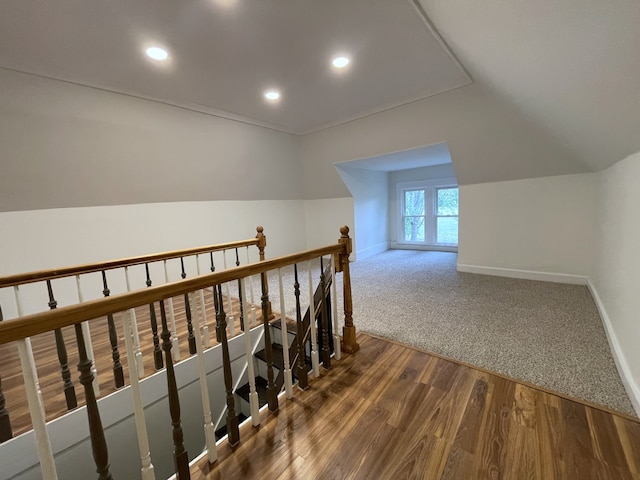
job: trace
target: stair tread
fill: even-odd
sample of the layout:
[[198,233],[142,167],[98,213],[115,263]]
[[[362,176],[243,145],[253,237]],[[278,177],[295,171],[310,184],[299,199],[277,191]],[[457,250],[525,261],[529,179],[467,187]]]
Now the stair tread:
[[[267,400],[266,396],[266,392],[268,384],[267,380],[260,376],[255,377],[256,387],[256,392],[258,393],[259,401],[259,406],[266,404]],[[250,386],[248,382],[236,389],[235,393],[248,402],[250,401]]]
[[[287,319],[285,323],[286,323],[287,332],[294,335],[297,333],[297,326],[295,321]],[[271,322],[270,323],[272,326],[280,330],[282,329],[282,321],[280,318]]]
[[[272,348],[273,356],[272,354],[273,362],[273,366],[281,370],[284,368],[284,355],[282,345],[276,343],[272,343]],[[266,363],[266,353],[265,349],[257,351],[254,355],[257,359],[258,358]]]

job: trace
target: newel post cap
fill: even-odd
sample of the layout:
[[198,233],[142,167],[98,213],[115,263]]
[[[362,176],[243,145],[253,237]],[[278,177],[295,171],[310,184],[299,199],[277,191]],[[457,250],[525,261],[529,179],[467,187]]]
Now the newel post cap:
[[340,228],[341,236],[338,241],[344,245],[345,251],[342,253],[348,255],[352,252],[352,240],[348,235],[350,230],[348,226],[345,225]]

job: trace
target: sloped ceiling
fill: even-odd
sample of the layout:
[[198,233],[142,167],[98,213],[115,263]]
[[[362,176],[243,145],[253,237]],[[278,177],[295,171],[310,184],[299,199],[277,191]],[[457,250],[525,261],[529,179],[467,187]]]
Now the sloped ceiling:
[[[336,196],[345,194],[331,163],[381,155],[447,141],[460,184],[506,180],[600,170],[640,149],[640,10],[639,0],[496,0],[489,2],[468,0],[198,0],[189,2],[136,0],[86,1],[6,0],[0,3],[0,67],[139,96],[302,135],[300,140],[305,179],[314,188],[318,174],[333,180]],[[140,54],[150,41],[168,46],[172,59],[164,68],[150,63]],[[332,55],[347,48],[354,55],[347,75],[336,75],[328,63]],[[260,97],[264,86],[282,85],[283,100],[275,109]],[[311,198],[329,195],[325,186],[316,193],[309,187]]]
[[[189,0],[123,0],[95,1],[7,0],[0,3],[0,66],[7,68],[156,100],[205,112],[229,116],[295,134],[302,134],[447,91],[470,83],[471,79],[446,49],[412,2],[405,0]],[[169,51],[168,61],[155,63],[145,57],[144,52],[148,46],[160,46]],[[333,57],[343,54],[351,58],[351,64],[345,70],[337,70],[330,65]],[[280,89],[282,96],[278,103],[267,102],[261,94],[271,88]]]
[[640,2],[636,0],[496,0],[489,2],[473,0],[418,0],[441,35],[476,81],[493,90],[499,98],[514,105],[525,115],[559,143],[567,147],[589,170],[596,171],[607,167],[640,149]]

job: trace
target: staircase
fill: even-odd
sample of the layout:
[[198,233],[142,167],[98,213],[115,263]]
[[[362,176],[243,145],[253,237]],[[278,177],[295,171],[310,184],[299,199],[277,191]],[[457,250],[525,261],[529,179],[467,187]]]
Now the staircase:
[[[323,343],[323,334],[321,314],[321,303],[325,302],[328,319],[327,323],[330,353],[334,352],[331,312],[331,299],[330,290],[332,277],[330,267],[326,267],[324,274],[324,292],[321,283],[314,292],[313,315],[309,307],[303,317],[297,321],[279,318],[273,320],[269,323],[271,331],[273,367],[277,369],[274,381],[277,393],[283,390],[285,379],[284,356],[282,342],[282,328],[286,328],[288,339],[290,366],[293,377],[293,383],[298,382],[300,388],[306,389],[306,377],[301,383],[298,377],[298,363],[299,353],[298,330],[300,325],[302,333],[302,343],[304,347],[304,372],[308,373],[312,368],[311,356],[313,351],[311,335],[312,325],[311,321],[312,315],[317,330],[318,352],[322,351]],[[267,364],[266,349],[264,348],[254,353],[254,360],[257,374],[255,378],[256,391],[258,395],[260,408],[267,403]],[[250,415],[250,386],[248,381],[236,389],[235,393],[239,408],[239,416],[240,422]],[[226,432],[226,425],[215,432],[223,436]]]

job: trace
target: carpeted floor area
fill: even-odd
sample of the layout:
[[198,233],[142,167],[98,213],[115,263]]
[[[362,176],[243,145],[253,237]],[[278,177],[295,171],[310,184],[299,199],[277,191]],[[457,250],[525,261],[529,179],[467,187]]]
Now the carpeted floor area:
[[631,415],[635,414],[617,372],[596,306],[586,287],[456,272],[456,253],[391,250],[351,264],[354,313],[354,322],[358,331],[367,332],[427,350],[611,408]]

